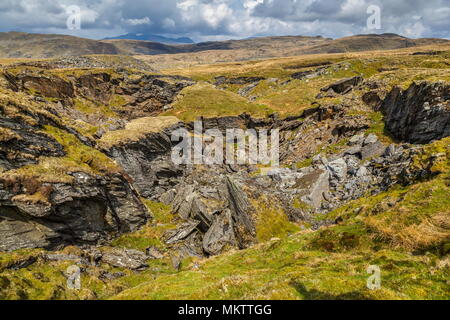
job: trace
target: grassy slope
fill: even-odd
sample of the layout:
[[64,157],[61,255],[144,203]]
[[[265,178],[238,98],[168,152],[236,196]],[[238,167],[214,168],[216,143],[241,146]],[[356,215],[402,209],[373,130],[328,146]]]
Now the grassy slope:
[[[442,53],[436,56],[412,56],[411,52],[432,50],[430,47],[390,51],[382,51],[375,53],[328,54],[314,55],[237,63],[217,64],[187,68],[182,70],[172,69],[163,71],[168,74],[174,73],[190,77],[198,81],[213,83],[216,76],[225,76],[230,78],[250,76],[264,77],[268,79],[274,78],[279,81],[263,81],[248,94],[258,99],[250,105],[261,105],[272,111],[284,116],[299,114],[303,110],[310,107],[312,103],[317,102],[322,104],[342,102],[343,97],[329,98],[319,100],[315,98],[322,87],[340,79],[357,75],[362,75],[365,79],[385,82],[387,91],[396,84],[406,89],[413,81],[424,80],[436,81],[441,80],[450,81],[450,75],[448,71],[448,60],[450,56],[450,46],[441,46]],[[191,94],[181,99],[169,114],[184,117],[188,114],[191,119],[201,115],[209,116],[226,115],[240,110],[252,113],[257,116],[261,114],[260,109],[256,108],[249,109],[243,99],[224,100],[225,93],[220,93],[217,97],[213,88],[202,84],[186,91]],[[317,68],[308,65],[329,62],[336,64],[330,67],[327,73],[309,80],[294,80],[289,76],[296,72],[301,72]],[[220,87],[227,92],[235,93],[245,85],[226,85]],[[230,106],[224,106],[216,102],[219,98]],[[241,110],[237,106],[237,102],[242,105]]]
[[[338,225],[315,232],[303,232],[264,243],[245,251],[233,252],[204,261],[199,261],[200,269],[188,268],[178,274],[169,274],[141,284],[114,297],[120,299],[446,299],[450,298],[449,277],[448,243],[450,238],[449,185],[449,139],[445,139],[428,147],[427,151],[416,159],[416,166],[428,166],[433,154],[445,155],[432,169],[439,175],[428,181],[422,181],[408,187],[398,187],[383,194],[354,201],[322,218],[334,219],[341,218],[342,222]],[[349,67],[320,77],[308,83],[298,80],[293,81],[280,92],[280,88],[267,86],[260,91],[264,94],[258,102],[263,101],[281,114],[297,113],[302,100],[305,106],[310,105],[311,90],[317,91],[323,83],[358,74],[374,80],[386,80],[388,87],[396,85],[407,87],[415,80],[450,80],[446,62],[449,52],[431,57],[410,56],[401,53],[369,59],[365,56],[337,57],[337,61],[344,61]],[[287,79],[286,66],[305,63],[305,58],[275,60],[193,68],[184,73],[199,80],[208,81],[219,75],[237,76],[258,75]],[[378,265],[382,271],[382,290],[371,291],[366,288],[366,282],[369,276],[366,271],[369,265]],[[386,141],[392,141],[384,135],[382,120],[377,112],[369,115],[373,122],[370,132],[376,133]],[[229,91],[234,92],[238,89],[230,86]],[[296,109],[289,108],[290,100]],[[363,112],[356,109],[348,112]],[[302,96],[302,90],[308,94]]]
[[[341,224],[314,232],[304,231],[291,235],[281,234],[276,227],[270,230],[272,236],[281,236],[247,250],[230,252],[224,255],[207,260],[197,261],[198,269],[188,266],[180,273],[161,276],[154,280],[147,281],[114,297],[118,299],[450,299],[450,293],[448,279],[449,273],[450,200],[447,196],[450,192],[450,137],[427,146],[423,152],[415,157],[413,165],[419,168],[429,167],[434,176],[407,187],[398,187],[376,196],[355,200],[319,219],[341,219]],[[382,289],[374,291],[367,289],[367,267],[375,264],[382,269]],[[277,221],[272,210],[261,210],[260,214]],[[264,240],[270,239],[270,234],[266,234]],[[283,229],[292,229],[284,224]]]
[[209,117],[224,116],[239,115],[245,112],[256,116],[263,117],[267,116],[271,111],[269,108],[249,102],[244,98],[232,92],[216,89],[212,85],[205,83],[198,84],[184,89],[181,94],[173,105],[174,109],[162,114],[166,116],[175,116],[184,121],[193,121],[200,116]]
[[[70,264],[41,262],[17,271],[6,269],[9,265],[31,255],[37,255],[39,251],[25,251],[0,255],[0,299],[175,299],[179,298],[238,299],[450,299],[449,282],[449,201],[448,138],[431,145],[425,153],[416,159],[416,166],[427,166],[432,154],[445,154],[444,159],[434,164],[435,173],[441,173],[429,181],[423,181],[406,188],[399,187],[380,195],[355,201],[327,215],[330,219],[342,218],[340,225],[314,232],[306,231],[293,234],[296,228],[276,214],[272,208],[261,208],[261,214],[278,221],[270,226],[260,224],[258,236],[262,242],[275,237],[280,237],[244,251],[232,252],[207,260],[183,262],[181,272],[174,271],[169,257],[156,261],[151,261],[149,271],[138,273],[102,266],[83,276],[83,290],[76,292],[66,289],[64,272]],[[283,114],[297,113],[299,109],[310,105],[311,100],[300,93],[307,87],[317,93],[321,85],[343,77],[361,73],[368,77],[385,80],[391,85],[407,86],[413,79],[450,80],[445,63],[450,53],[427,57],[414,57],[400,52],[374,58],[363,55],[341,56],[318,56],[306,58],[293,58],[196,68],[182,72],[199,80],[210,81],[217,75],[262,75],[286,80],[292,72],[304,70],[304,64],[332,59],[336,62],[346,62],[351,67],[318,78],[308,83],[296,80],[283,87],[286,92],[276,93],[281,88],[279,83],[259,89],[262,95],[256,103],[250,103],[234,93],[239,88],[231,87],[223,91],[203,83],[185,90],[170,112],[186,120],[193,120],[196,115],[212,116],[247,112],[264,117],[266,109],[257,104],[263,101],[273,109]],[[134,234],[126,235],[114,241],[112,245],[143,250],[153,244],[166,253],[166,248],[160,239],[163,233],[173,227],[169,208],[153,203],[147,203],[156,217],[155,223]],[[107,161],[92,162],[93,150],[83,146],[75,137],[48,126],[44,132],[54,137],[65,146],[67,156],[61,159],[88,171],[99,172],[117,169]],[[373,264],[380,266],[382,271],[382,289],[377,291],[366,289],[367,267]],[[104,271],[125,273],[125,277],[109,282],[100,281],[98,277]],[[382,122],[378,113],[373,113],[371,130],[384,138]],[[43,166],[45,175],[61,166],[59,162],[53,166]],[[379,67],[398,70],[378,72]],[[288,106],[289,99],[294,99],[292,108]],[[68,253],[76,248],[67,248]],[[355,109],[348,112],[362,112]]]
[[[427,44],[437,45],[447,41],[440,39],[408,39],[397,36],[374,35],[356,36],[334,40],[317,37],[298,37],[294,36],[280,37],[268,37],[240,40],[211,42],[188,45],[167,45],[154,42],[130,40],[110,40],[100,41],[64,35],[40,34],[32,34],[16,32],[0,33],[0,56],[14,58],[48,58],[58,56],[73,56],[91,54],[111,54],[144,55],[187,53],[189,57],[198,52],[221,51],[224,61],[232,61],[298,55],[308,53],[346,52],[383,49],[388,50]],[[216,58],[210,57],[208,63],[217,62]]]
[[[136,286],[149,279],[163,275],[175,273],[169,257],[159,260],[148,261],[149,267],[145,272],[138,273],[125,269],[112,267],[108,265],[101,265],[97,267],[90,267],[88,272],[83,272],[81,280],[82,287],[80,291],[67,289],[67,280],[65,273],[68,267],[72,266],[74,262],[50,262],[40,259],[34,265],[18,270],[10,269],[15,263],[25,261],[31,257],[38,257],[44,252],[41,250],[21,250],[11,253],[0,253],[0,300],[13,300],[20,299],[43,300],[54,299],[58,300],[71,299],[79,300],[106,299],[125,290]],[[134,233],[125,235],[114,240],[110,245],[116,247],[144,250],[150,246],[157,246],[163,253],[167,250],[161,239],[164,232],[175,227],[169,207],[148,201],[143,201],[155,217],[154,222],[146,226],[141,230]],[[106,272],[113,274],[119,272],[123,273],[123,277],[112,281],[103,281],[100,276]],[[72,247],[66,247],[60,254],[79,254],[79,249]]]
[[[82,291],[66,290],[64,272],[71,263],[39,263],[17,271],[3,269],[13,262],[39,253],[39,250],[24,250],[15,253],[2,255],[0,259],[0,298],[6,299],[205,299],[450,299],[448,245],[449,227],[449,200],[444,196],[450,192],[448,162],[438,169],[447,171],[431,180],[369,198],[355,201],[329,214],[327,218],[341,217],[344,221],[339,225],[314,232],[304,231],[282,236],[273,229],[274,235],[281,236],[243,251],[234,251],[206,260],[184,260],[180,273],[175,271],[167,257],[159,261],[149,261],[150,269],[142,273],[136,273],[121,269],[102,266],[82,275]],[[163,233],[174,226],[169,207],[147,201],[156,221],[139,232],[124,236],[114,241],[113,246],[141,249],[153,245],[166,252],[165,246],[160,240]],[[381,268],[382,286],[380,290],[373,291],[366,289],[368,265],[376,265]],[[419,230],[424,226],[430,227],[431,220],[434,230],[443,230],[440,237],[426,238],[422,235],[408,230]],[[125,272],[125,277],[105,283],[97,277],[104,271],[113,272]],[[64,253],[71,253],[76,248],[66,248]],[[261,214],[273,215],[272,211]],[[398,229],[407,231],[398,234]],[[447,138],[441,145],[449,143]]]

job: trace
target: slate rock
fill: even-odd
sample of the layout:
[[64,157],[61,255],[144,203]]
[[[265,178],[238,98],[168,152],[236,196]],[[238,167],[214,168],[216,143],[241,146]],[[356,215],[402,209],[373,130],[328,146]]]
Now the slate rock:
[[362,83],[363,82],[363,78],[359,76],[355,76],[357,77],[348,78],[338,81],[328,86],[321,89],[322,92],[328,92],[331,90],[330,89],[334,92],[338,94],[345,94],[352,90],[354,87]]
[[377,141],[377,142],[365,145],[365,146],[361,148],[361,157],[362,159],[366,159],[382,155],[385,152],[386,148],[380,141]]
[[337,181],[342,182],[346,180],[348,167],[346,161],[342,158],[328,163],[327,167],[330,173],[332,179],[336,179]]
[[435,140],[439,140],[450,135],[450,84],[443,82],[437,82],[435,83],[425,82],[413,83],[408,89],[404,91],[397,87],[392,90],[383,102],[381,109],[385,117],[386,128],[395,138],[409,143],[420,144],[425,144]]
[[147,262],[148,258],[146,254],[142,252],[137,250],[116,248],[108,248],[102,251],[102,255],[101,262],[108,264],[115,267],[124,268],[134,270],[142,270],[148,267]]
[[200,221],[192,221],[192,220],[186,222],[182,224],[176,229],[168,232],[165,236],[166,240],[165,242],[168,244],[173,244],[181,241],[185,239],[191,234],[195,231],[200,224]]
[[234,230],[233,221],[230,210],[227,211],[216,217],[211,227],[208,231],[203,238],[203,247],[206,252],[211,255],[216,255],[220,254],[227,245],[231,247],[236,246],[236,242],[234,234]]

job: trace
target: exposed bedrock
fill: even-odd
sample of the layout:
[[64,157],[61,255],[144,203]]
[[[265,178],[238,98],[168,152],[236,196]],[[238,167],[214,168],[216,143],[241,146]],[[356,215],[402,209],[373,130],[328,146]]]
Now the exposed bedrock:
[[119,174],[108,176],[92,176],[82,172],[72,174],[74,179],[72,183],[46,183],[40,186],[37,193],[43,198],[26,195],[25,182],[0,180],[0,251],[7,251],[25,248],[42,248],[53,249],[72,244],[95,244],[109,239],[121,233],[134,231],[146,223],[150,217],[148,212],[141,202],[137,193],[124,177]]
[[[69,99],[72,94],[88,97],[97,96],[106,101],[110,98],[102,91],[133,97],[133,101],[124,108],[129,123],[104,133],[90,150],[114,160],[120,168],[111,172],[66,170],[71,182],[40,181],[27,174],[11,174],[15,170],[39,163],[39,157],[60,158],[68,157],[66,147],[43,132],[43,127],[51,122],[36,121],[36,126],[25,124],[2,115],[0,125],[0,251],[33,248],[55,249],[70,244],[82,245],[101,244],[122,233],[138,230],[150,219],[150,214],[141,201],[141,197],[171,205],[179,223],[177,228],[166,233],[163,239],[169,247],[187,256],[209,256],[219,254],[231,248],[246,248],[257,242],[258,204],[262,199],[274,204],[293,221],[308,221],[316,228],[335,221],[316,222],[315,216],[335,209],[354,199],[384,191],[396,184],[409,184],[429,175],[428,169],[414,166],[414,158],[423,147],[406,144],[387,145],[374,134],[364,133],[373,124],[364,114],[349,115],[346,105],[324,105],[309,109],[296,116],[281,119],[275,115],[265,119],[256,119],[246,115],[203,119],[203,130],[218,129],[225,133],[226,129],[280,129],[280,168],[263,171],[261,167],[248,165],[176,166],[170,157],[174,144],[171,140],[171,132],[182,127],[193,130],[193,123],[182,123],[172,117],[144,117],[170,101],[190,81],[178,78],[183,84],[171,83],[149,76],[133,81],[117,80],[127,85],[120,87],[106,74],[97,74],[61,83],[60,98]],[[401,141],[421,144],[449,136],[449,86],[442,83],[413,84],[406,92],[395,88],[384,101],[374,94],[365,96],[367,105],[382,106],[387,130]],[[52,96],[47,80],[13,76],[7,81],[17,90],[32,89]],[[111,252],[104,257],[113,265],[119,265],[122,259],[131,261],[132,269],[142,268],[141,259],[137,253]],[[362,79],[356,77],[333,84],[325,90],[347,94],[361,83]],[[337,145],[341,148],[330,155],[319,154],[318,150]],[[91,158],[77,165],[90,167]],[[238,79],[246,84],[258,79]],[[57,127],[61,130],[69,132],[68,128]],[[444,155],[436,155],[433,161]]]
[[407,90],[403,91],[397,87],[392,90],[383,103],[381,109],[385,116],[386,128],[397,139],[411,143],[424,144],[434,140],[438,140],[450,135],[450,84],[443,82],[432,83],[426,82],[419,83],[421,84],[414,83]]
[[181,126],[176,124],[168,127],[158,132],[149,132],[144,134],[141,138],[130,140],[125,143],[118,143],[105,148],[105,152],[119,164],[133,180],[133,184],[140,194],[146,198],[156,200],[164,192],[178,184],[180,179],[185,174],[185,168],[181,166],[176,166],[171,159],[172,144],[171,137],[171,132]]
[[[7,70],[2,74],[11,90],[31,93],[38,99],[49,98],[58,100],[65,106],[73,106],[76,99],[85,99],[93,102],[108,105],[114,96],[121,96],[126,102],[125,106],[114,111],[127,120],[156,114],[162,111],[164,107],[172,103],[183,88],[193,85],[195,82],[188,78],[176,76],[163,76],[142,75],[137,78],[131,78],[125,70],[118,70],[112,75],[106,72],[97,72],[77,76],[68,73],[64,78],[55,75],[42,72],[34,72],[29,70],[14,74]],[[70,116],[76,118],[81,115],[77,113]]]

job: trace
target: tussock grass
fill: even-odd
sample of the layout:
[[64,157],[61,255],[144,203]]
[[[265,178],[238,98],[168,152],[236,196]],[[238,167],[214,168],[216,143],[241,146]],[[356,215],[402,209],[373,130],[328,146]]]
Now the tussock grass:
[[146,206],[153,217],[153,221],[140,230],[130,234],[126,234],[114,240],[111,244],[114,246],[145,251],[148,247],[155,246],[162,250],[166,250],[166,246],[162,240],[164,233],[175,228],[176,228],[175,217],[172,213],[172,207],[159,203],[143,199],[143,202]]
[[[398,50],[332,54],[321,54],[238,62],[233,62],[194,66],[183,69],[170,69],[162,72],[169,74],[177,74],[190,77],[198,81],[214,82],[215,77],[224,76],[229,78],[242,77],[252,77],[277,78],[276,82],[261,81],[258,86],[251,91],[249,96],[256,97],[256,103],[264,105],[283,116],[294,115],[309,107],[314,103],[325,104],[338,104],[343,102],[343,97],[316,99],[317,95],[323,87],[335,81],[360,74],[367,80],[379,80],[384,82],[387,90],[397,85],[407,88],[413,81],[422,80],[434,81],[441,80],[450,81],[450,75],[448,71],[448,63],[450,48],[447,44],[419,47]],[[218,114],[228,115],[223,108],[218,108],[214,102],[208,106],[198,105],[193,101],[184,105],[180,114],[186,113],[188,109],[196,115],[214,116]],[[330,64],[326,64],[327,73],[312,79],[304,80],[293,80],[289,77],[296,72],[316,69],[325,62]],[[436,56],[412,56],[413,52],[439,50],[443,52]],[[196,95],[208,95],[212,92],[210,88],[195,86]],[[220,88],[235,93],[245,85],[225,85]],[[248,110],[258,115],[257,110]]]
[[216,89],[212,85],[205,83],[198,83],[200,84],[183,89],[173,106],[174,109],[162,114],[166,116],[175,116],[180,119],[187,122],[196,120],[200,116],[208,117],[227,116],[239,115],[246,112],[257,117],[264,117],[271,113],[271,110],[263,105],[251,103],[244,98],[234,93],[228,91]]
[[[271,241],[243,251],[233,252],[204,261],[199,261],[200,270],[185,270],[177,274],[162,276],[121,293],[113,298],[126,300],[139,299],[149,300],[156,299],[287,299],[291,300],[354,299],[445,299],[448,294],[444,278],[449,275],[439,260],[433,260],[387,249],[375,252],[368,250],[355,248],[344,252],[329,252],[319,249],[309,249],[311,234],[299,233],[283,240]],[[382,290],[371,291],[366,288],[366,283],[369,276],[366,271],[371,263],[380,266],[382,273]],[[430,268],[434,269],[432,275],[427,272]]]
[[450,242],[450,199],[448,196],[450,193],[450,187],[445,179],[434,179],[430,182],[422,183],[411,187],[404,193],[400,202],[376,216],[370,216],[365,219],[365,224],[372,232],[375,238],[390,242],[393,246],[398,247],[405,248],[409,250],[434,248],[438,249],[442,249],[444,244]]
[[86,146],[73,135],[63,130],[50,126],[45,126],[44,133],[55,139],[64,147],[66,154],[64,157],[40,157],[38,164],[25,166],[18,169],[8,171],[1,174],[2,177],[9,180],[18,177],[30,179],[36,179],[42,182],[56,183],[60,182],[65,183],[69,183],[73,181],[73,177],[67,174],[73,172],[84,172],[92,174],[105,174],[121,172],[121,168],[112,160],[96,149]]
[[4,128],[0,127],[0,142],[6,142],[15,139],[19,140],[22,139],[20,136],[13,131],[7,128]]
[[171,116],[162,116],[160,117],[149,117],[139,118],[129,122],[123,130],[111,131],[107,132],[99,141],[99,146],[106,149],[116,145],[120,145],[128,142],[137,141],[141,139],[145,138],[146,135],[153,133],[157,133],[176,124],[180,122],[178,118]]
[[252,202],[257,212],[256,234],[258,242],[265,242],[270,240],[273,238],[284,238],[299,231],[300,228],[289,220],[284,210],[267,199],[259,199]]

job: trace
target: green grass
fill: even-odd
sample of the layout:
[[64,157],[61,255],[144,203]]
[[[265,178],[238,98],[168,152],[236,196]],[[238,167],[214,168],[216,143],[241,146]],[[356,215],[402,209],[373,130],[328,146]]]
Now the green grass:
[[273,238],[284,238],[290,235],[299,231],[299,227],[293,223],[289,221],[289,220],[285,212],[280,208],[259,199],[258,201],[254,201],[254,205],[256,206],[258,214],[256,228],[256,233],[258,242],[263,242],[271,240]]
[[[187,270],[175,275],[165,275],[154,280],[145,282],[114,297],[118,299],[275,299],[442,299],[448,298],[448,289],[446,281],[448,270],[441,266],[439,258],[430,259],[429,257],[414,256],[408,253],[389,250],[374,251],[356,248],[341,252],[331,252],[321,249],[310,249],[309,234],[297,234],[283,240],[272,241],[244,251],[230,253],[202,262],[198,271]],[[378,264],[382,271],[382,289],[374,291],[366,289],[368,265]],[[434,271],[432,274],[428,272],[432,267]]]
[[151,246],[155,246],[162,250],[167,250],[166,246],[162,239],[165,232],[172,229],[176,228],[176,224],[174,222],[175,217],[172,213],[171,207],[163,204],[143,199],[143,202],[146,206],[153,217],[153,221],[139,231],[132,233],[123,235],[112,242],[113,246],[144,251]]
[[127,102],[126,98],[124,96],[118,95],[113,95],[110,100],[109,105],[109,107],[113,110],[121,110]]
[[202,83],[191,87],[185,88],[181,93],[177,100],[173,105],[174,109],[162,114],[168,116],[175,116],[184,121],[193,121],[202,116],[206,117],[231,116],[240,115],[244,113],[248,113],[256,117],[264,117],[273,112],[263,105],[251,103],[244,98],[234,93],[228,91],[216,89],[211,85]]
[[311,158],[307,158],[309,159],[306,159],[302,161],[296,163],[295,165],[297,169],[299,169],[306,168],[311,166],[313,162],[313,159]]
[[450,237],[450,229],[448,223],[450,216],[448,209],[450,205],[450,199],[446,196],[450,191],[448,183],[444,177],[440,177],[408,187],[397,187],[392,190],[373,197],[363,198],[351,202],[325,216],[326,219],[343,220],[346,225],[362,225],[372,240],[387,243],[393,247],[408,250],[434,250],[439,253],[445,253],[444,247]]
[[2,174],[6,178],[15,176],[32,178],[37,179],[42,182],[70,182],[74,179],[67,173],[74,172],[85,172],[91,174],[104,174],[120,172],[120,167],[111,159],[99,151],[85,145],[73,135],[63,130],[50,126],[45,126],[43,132],[56,140],[63,146],[67,156],[61,157],[40,157],[38,164],[25,166],[15,170],[11,170]]
[[[111,110],[111,106],[107,106],[102,104],[95,103],[84,99],[79,98],[75,98],[77,99],[74,99],[74,108],[79,111],[89,115],[90,114],[98,114],[106,118],[116,118],[117,114]],[[119,102],[112,100],[114,101],[116,107]]]
[[[293,234],[289,233],[284,221],[277,220],[279,211],[260,207],[261,217],[271,216],[270,220],[260,220],[259,239],[267,241],[277,234],[281,234],[280,239],[274,239],[243,251],[234,251],[200,262],[200,270],[185,270],[178,274],[169,274],[145,282],[114,297],[120,299],[400,299],[449,299],[448,279],[450,275],[448,265],[450,229],[448,223],[450,216],[448,168],[438,161],[441,174],[428,181],[419,181],[414,185],[406,187],[399,186],[389,191],[376,196],[368,196],[352,202],[323,217],[334,220],[339,218],[340,224],[314,232],[308,231]],[[445,139],[426,147],[424,153],[418,155],[418,165],[427,165],[437,152],[447,151],[448,144]],[[382,289],[373,291],[367,289],[366,284],[368,278],[367,269],[371,265],[379,266],[382,273]]]
[[98,142],[99,147],[107,149],[117,145],[121,145],[142,139],[145,139],[148,135],[160,132],[165,129],[170,127],[180,122],[178,118],[171,116],[162,116],[158,117],[148,117],[138,118],[127,123],[124,129],[107,132]]

